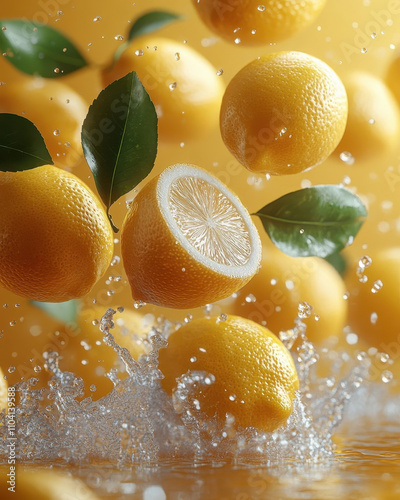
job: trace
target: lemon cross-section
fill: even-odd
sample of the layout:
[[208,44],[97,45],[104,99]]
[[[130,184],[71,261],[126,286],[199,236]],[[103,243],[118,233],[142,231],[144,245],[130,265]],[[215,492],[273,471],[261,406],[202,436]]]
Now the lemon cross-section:
[[238,198],[217,179],[207,172],[192,165],[180,164],[168,168],[144,187],[133,201],[132,206],[124,222],[121,235],[121,249],[124,266],[131,287],[134,300],[148,302],[165,307],[182,308],[193,308],[225,298],[235,292],[257,272],[261,258],[261,245],[258,233],[247,211]]

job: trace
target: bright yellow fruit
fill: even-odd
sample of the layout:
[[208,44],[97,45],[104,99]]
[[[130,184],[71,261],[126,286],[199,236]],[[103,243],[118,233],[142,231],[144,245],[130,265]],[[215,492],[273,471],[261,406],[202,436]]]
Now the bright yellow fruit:
[[210,417],[217,416],[220,421],[224,423],[227,414],[233,415],[237,426],[245,427],[253,426],[261,430],[270,432],[284,424],[292,411],[292,403],[299,384],[295,366],[290,354],[278,338],[267,329],[249,320],[229,315],[227,320],[219,322],[217,317],[197,319],[182,327],[168,338],[168,347],[159,353],[160,369],[165,376],[162,382],[163,388],[170,394],[175,387],[177,378],[189,371],[202,371],[214,375],[215,379],[212,385],[196,388],[191,396],[199,401],[201,411]]
[[87,113],[88,106],[81,96],[69,86],[59,81],[37,78],[31,79],[0,86],[0,112],[10,113],[20,115],[32,121],[42,134],[53,161],[59,166],[64,168],[73,166],[82,157],[81,136],[81,127]]
[[302,30],[314,21],[325,4],[327,0],[305,0],[301,2],[297,0],[270,0],[264,3],[257,0],[191,0],[199,15],[208,28],[221,37],[235,44],[248,46],[269,44],[283,40]]
[[387,352],[396,360],[400,359],[400,247],[393,247],[366,254],[372,259],[371,265],[365,269],[365,275],[369,280],[365,282],[360,282],[357,272],[358,263],[349,270],[346,277],[346,283],[350,293],[349,302],[349,322],[354,332],[371,345],[376,347],[382,352]]
[[[15,487],[14,491],[8,491],[9,484],[4,488],[4,492],[2,498],[6,499],[23,500],[59,500],[63,499],[84,500],[98,500],[98,498],[80,479],[71,477],[65,473],[43,468],[26,470],[18,466],[15,476]],[[5,472],[3,469],[2,474],[5,478]],[[7,469],[7,473],[11,472]]]
[[74,175],[50,165],[16,173],[0,172],[0,196],[2,207],[0,214],[0,285],[20,296],[39,301],[60,302],[86,295],[105,272],[111,260],[113,251],[113,234],[106,214],[100,202],[84,183]]
[[388,69],[386,74],[385,81],[388,87],[395,97],[395,98],[400,106],[400,56],[395,57],[389,65]]
[[182,164],[169,167],[147,184],[135,198],[124,222],[121,233],[121,253],[124,266],[131,288],[134,300],[172,308],[193,308],[225,298],[243,286],[257,271],[261,257],[261,245],[258,233],[247,211],[238,198],[217,179],[205,171],[194,166]]
[[[62,358],[59,365],[62,370],[73,372],[83,379],[87,395],[91,395],[93,399],[97,399],[109,393],[114,385],[106,375],[112,368],[121,368],[124,372],[124,366],[113,349],[102,342],[103,335],[99,327],[100,320],[107,310],[104,306],[94,306],[82,310],[78,315],[76,324],[64,330],[65,343],[58,351]],[[114,314],[115,327],[109,331],[121,347],[127,348],[132,356],[136,360],[147,351],[145,341],[150,328],[142,314],[133,310],[126,309],[121,313]],[[89,391],[91,385],[96,385],[96,391]]]
[[362,158],[369,158],[374,155],[380,155],[384,152],[395,148],[399,142],[400,132],[400,113],[395,98],[382,80],[371,74],[359,71],[347,75],[343,80],[348,98],[348,120],[344,135],[337,149],[337,153],[350,152],[355,159]]
[[311,168],[323,162],[336,148],[344,133],[347,116],[347,99],[344,87],[336,73],[322,61],[304,53],[296,52],[280,52],[261,57],[244,67],[230,82],[223,98],[220,117],[220,125],[223,141],[239,162],[251,171],[275,175],[294,174]]
[[135,39],[113,67],[109,70],[104,70],[102,74],[103,84],[107,85],[133,71],[137,73],[142,83],[149,94],[156,108],[159,120],[159,134],[161,139],[166,140],[183,141],[203,135],[217,126],[220,105],[225,86],[221,77],[217,75],[216,69],[200,54],[190,47],[169,39],[150,35]]
[[276,334],[283,331],[293,328],[298,312],[299,303],[306,302],[313,307],[313,312],[311,317],[305,321],[307,328],[307,335],[312,342],[319,342],[333,335],[340,336],[345,325],[347,314],[347,303],[344,297],[346,290],[342,279],[335,269],[324,260],[316,257],[297,258],[291,257],[278,250],[269,250],[264,253],[260,270],[242,290],[227,311],[247,318],[262,324]]

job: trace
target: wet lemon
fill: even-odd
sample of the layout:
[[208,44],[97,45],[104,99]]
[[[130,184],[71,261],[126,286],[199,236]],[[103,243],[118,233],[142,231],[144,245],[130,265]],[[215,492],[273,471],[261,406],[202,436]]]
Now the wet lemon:
[[168,168],[148,183],[135,198],[124,222],[121,233],[121,251],[124,268],[130,284],[134,300],[172,308],[193,308],[225,298],[243,286],[257,271],[261,257],[261,245],[258,233],[247,211],[236,196],[217,179],[205,171],[194,166],[180,164]]
[[293,327],[298,316],[299,304],[305,301],[313,307],[312,316],[305,321],[307,326],[307,335],[312,342],[319,342],[332,335],[340,336],[345,325],[347,314],[347,303],[344,297],[346,290],[343,280],[334,268],[324,260],[316,257],[296,258],[288,256],[280,251],[271,249],[264,253],[260,270],[242,290],[227,311],[250,319],[265,326],[276,334],[289,329]]
[[264,3],[252,0],[241,0],[237,1],[227,0],[191,0],[194,6],[204,23],[215,33],[225,39],[238,45],[242,44],[247,46],[274,43],[287,38],[302,30],[314,21],[325,4],[327,0],[305,0],[300,3],[296,0],[271,0]]
[[18,173],[0,172],[0,197],[2,201],[2,209],[0,215],[0,285],[20,296],[39,301],[59,302],[86,295],[104,273],[111,261],[113,249],[113,234],[105,212],[100,202],[84,183],[75,176],[53,166],[48,165]]
[[400,135],[400,115],[396,100],[383,81],[371,74],[362,71],[349,74],[343,80],[348,98],[348,120],[344,135],[337,149],[338,152],[350,152],[354,158],[369,158],[374,155],[380,155],[384,152],[394,149],[398,143]]
[[0,112],[16,114],[23,116],[33,122],[42,134],[53,161],[57,165],[64,168],[73,166],[82,157],[81,136],[81,127],[87,113],[88,106],[81,96],[64,82],[35,78],[22,80],[11,84],[0,85]]
[[336,148],[344,133],[347,116],[347,99],[344,87],[336,73],[321,60],[300,52],[279,52],[258,58],[243,68],[230,82],[223,97],[220,118],[220,125],[222,138],[227,147],[240,163],[251,171],[275,175],[294,174],[311,168],[323,162]]
[[180,328],[168,338],[168,347],[160,352],[160,368],[165,377],[162,381],[163,388],[170,394],[176,386],[176,379],[189,371],[201,371],[212,375],[213,383],[195,389],[191,396],[198,401],[200,410],[209,417],[216,416],[223,423],[228,415],[233,415],[237,426],[245,427],[252,426],[264,431],[271,431],[283,425],[291,413],[293,400],[299,383],[294,363],[290,354],[277,337],[265,328],[249,320],[234,316],[230,316],[224,321],[220,321],[217,317],[197,319]]
[[149,35],[134,40],[130,46],[111,69],[103,71],[102,75],[104,86],[124,76],[131,71],[136,72],[155,105],[159,120],[159,134],[161,139],[168,140],[183,141],[203,135],[217,126],[220,104],[224,88],[224,84],[222,78],[216,74],[216,69],[200,54],[190,47],[169,39]]
[[400,247],[392,247],[373,252],[367,255],[373,262],[361,274],[358,261],[348,272],[346,278],[346,283],[350,294],[349,299],[349,322],[355,333],[362,339],[366,340],[368,344],[377,347],[379,351],[389,353],[395,360],[400,358]]

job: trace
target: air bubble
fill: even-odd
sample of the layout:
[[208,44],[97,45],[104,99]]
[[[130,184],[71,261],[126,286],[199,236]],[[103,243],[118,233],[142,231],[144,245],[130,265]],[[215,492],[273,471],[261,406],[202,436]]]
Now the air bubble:
[[346,151],[345,151],[341,153],[340,153],[339,157],[342,162],[348,165],[353,165],[355,161],[354,157],[353,156],[350,152]]
[[139,49],[135,51],[134,54],[139,57],[143,56],[144,55],[144,51],[141,49]]
[[59,129],[55,129],[53,132],[54,137],[55,136],[59,136],[60,135],[60,131]]
[[102,20],[102,17],[100,16],[96,16],[93,20],[93,22],[98,22]]
[[10,367],[9,365],[8,372],[9,374],[10,372],[10,374],[15,372],[16,371],[16,367],[12,365]]
[[383,383],[388,383],[392,381],[393,379],[393,375],[391,371],[387,370],[384,370],[381,375],[381,379]]
[[115,34],[114,39],[118,41],[122,41],[124,40],[124,36],[119,34],[120,35],[116,35]]
[[259,5],[257,8],[258,11],[263,12],[265,11],[265,5]]
[[180,59],[180,53],[178,52],[176,52],[174,56],[176,61],[179,61]]
[[228,318],[227,314],[223,313],[219,315],[216,321],[217,323],[224,322],[228,319]]
[[252,303],[256,302],[256,297],[252,294],[250,294],[245,297],[245,301],[248,303]]
[[371,287],[371,292],[375,294],[379,292],[382,289],[383,285],[383,284],[381,280],[376,280],[378,281],[375,281],[372,288]]
[[170,91],[174,91],[175,90],[177,86],[177,82],[172,82],[174,83],[169,84],[169,86],[168,86]]

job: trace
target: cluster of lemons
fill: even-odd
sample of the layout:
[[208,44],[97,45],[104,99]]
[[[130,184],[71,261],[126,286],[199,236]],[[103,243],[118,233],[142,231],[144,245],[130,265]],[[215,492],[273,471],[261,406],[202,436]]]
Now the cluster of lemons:
[[[190,165],[174,165],[152,179],[136,196],[121,229],[121,255],[134,300],[171,308],[194,308],[235,295],[225,306],[228,317],[195,319],[169,336],[169,347],[160,353],[160,367],[165,376],[162,385],[171,394],[178,377],[190,370],[212,372],[216,381],[195,395],[206,415],[223,419],[232,414],[237,424],[270,431],[286,423],[299,382],[292,357],[277,337],[280,331],[291,328],[298,313],[299,302],[307,302],[315,308],[307,329],[311,340],[318,342],[331,335],[340,335],[347,320],[349,303],[351,324],[373,342],[378,328],[390,337],[399,318],[400,282],[400,249],[377,254],[368,284],[385,281],[383,291],[375,294],[359,280],[346,286],[332,266],[320,258],[291,258],[265,245],[262,253],[260,239],[245,207],[229,189],[207,172]],[[387,84],[373,76],[355,72],[343,81],[322,61],[301,52],[273,52],[246,65],[226,87],[210,63],[188,46],[152,34],[137,38],[112,67],[101,72],[104,86],[134,69],[157,107],[160,141],[196,139],[219,123],[223,142],[240,163],[253,172],[275,175],[295,174],[323,163],[331,153],[347,151],[354,156],[371,155],[393,148],[400,134],[398,73],[400,60],[395,60],[388,73]],[[86,296],[108,269],[114,252],[114,237],[105,211],[95,195],[81,179],[69,172],[81,157],[80,129],[88,108],[82,98],[64,83],[29,79],[0,88],[0,111],[22,114],[35,123],[45,139],[56,165],[15,173],[0,173],[0,232],[0,284],[10,292],[30,300],[56,302]],[[218,35],[231,43],[246,45],[273,43],[288,37],[309,25],[323,8],[325,0],[281,1],[254,8],[254,2],[192,1],[202,20]],[[104,311],[93,308],[80,312],[75,331],[61,326],[59,336],[63,343],[61,368],[72,370],[97,387],[96,396],[104,395],[112,386],[104,374],[117,363],[115,354],[98,345],[98,321]],[[146,351],[147,328],[140,313],[125,311],[114,331],[117,341],[137,358]],[[3,369],[10,364],[9,353],[15,351],[10,344],[0,362]],[[364,312],[377,315],[378,321],[372,322]],[[352,292],[348,301],[344,300],[347,288]]]

